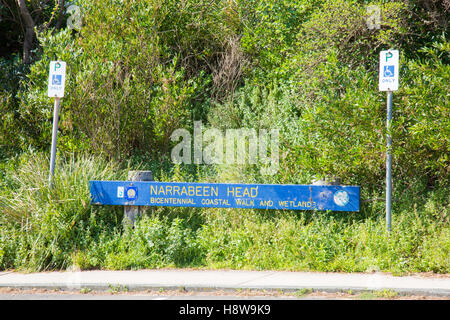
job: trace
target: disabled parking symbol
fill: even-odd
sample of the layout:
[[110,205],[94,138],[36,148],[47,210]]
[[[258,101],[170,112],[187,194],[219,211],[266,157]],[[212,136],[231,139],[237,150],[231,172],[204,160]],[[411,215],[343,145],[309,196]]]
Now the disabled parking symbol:
[[61,85],[62,83],[62,75],[54,75],[56,74],[52,75],[52,85]]
[[379,91],[394,91],[398,90],[400,71],[399,66],[399,50],[389,50],[380,52],[379,69]]
[[386,65],[388,66],[384,66],[383,73],[383,77],[394,77],[394,65]]

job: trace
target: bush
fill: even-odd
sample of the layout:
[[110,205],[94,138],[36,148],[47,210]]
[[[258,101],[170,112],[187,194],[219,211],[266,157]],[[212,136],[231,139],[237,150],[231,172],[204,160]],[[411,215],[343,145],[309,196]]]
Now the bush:
[[[34,270],[44,270],[50,268],[67,268],[70,264],[70,255],[75,248],[90,245],[86,241],[92,232],[90,224],[95,218],[96,211],[92,211],[88,180],[102,179],[109,180],[125,178],[117,174],[117,165],[100,159],[87,156],[79,156],[61,160],[57,164],[52,189],[48,184],[48,159],[40,154],[31,154],[18,157],[15,164],[11,164],[1,185],[0,206],[2,208],[0,249],[3,254],[1,268],[28,268]],[[115,218],[109,209],[110,220]]]
[[9,59],[0,58],[0,109],[1,113],[0,120],[0,159],[12,157],[11,156],[16,152],[20,150],[20,146],[23,141],[23,131],[26,125],[18,121],[18,111],[19,99],[17,98],[17,94],[20,89],[20,85],[21,81],[25,80],[28,68],[22,64],[22,62],[17,54]]
[[403,196],[407,201],[394,202],[392,232],[388,235],[384,220],[384,209],[376,203],[368,203],[363,206],[364,213],[303,212],[251,210],[156,208],[149,209],[136,223],[134,229],[122,227],[123,207],[92,206],[89,199],[88,180],[93,179],[113,180],[126,178],[116,173],[125,170],[115,164],[91,157],[73,157],[61,160],[57,167],[53,189],[48,188],[47,159],[40,154],[31,154],[9,162],[1,185],[0,204],[3,213],[0,219],[0,269],[21,269],[37,271],[74,267],[82,269],[130,269],[172,267],[195,267],[274,270],[366,272],[376,270],[390,272],[448,272],[449,220],[448,190],[441,189],[427,193],[425,185],[408,189]]
[[[27,69],[20,66],[20,60],[1,60],[0,193],[0,268],[56,269],[68,267],[122,269],[197,266],[227,268],[337,271],[448,272],[449,233],[448,156],[450,130],[448,100],[449,68],[448,13],[443,1],[415,0],[404,2],[307,0],[297,1],[166,1],[162,4],[147,0],[101,1],[84,0],[78,2],[82,7],[84,25],[81,32],[68,31],[39,33],[41,48],[35,55],[41,58]],[[123,167],[152,169],[157,180],[309,184],[315,178],[340,178],[342,183],[361,185],[361,212],[355,213],[308,212],[175,208],[151,208],[136,224],[134,230],[122,228],[122,208],[90,206],[87,180],[92,179],[124,179]],[[241,128],[278,129],[280,133],[280,162],[275,175],[261,175],[259,165],[174,166],[169,160],[170,136],[175,128],[191,129],[194,120],[204,120],[206,126],[221,129]],[[386,143],[386,97],[377,87],[379,50],[390,48],[400,49],[400,89],[394,93],[394,118],[392,126],[394,191],[392,233],[387,233],[384,220],[384,186]],[[60,58],[68,63],[66,95],[62,102],[58,148],[61,156],[53,189],[47,188],[48,159],[32,150],[48,150],[50,141],[53,100],[45,95],[49,61]],[[380,29],[367,29],[368,4],[376,4],[381,10]],[[18,148],[25,152],[20,157],[12,157]],[[117,158],[118,163],[105,161]]]
[[378,271],[399,273],[418,272],[429,272],[448,273],[449,245],[448,232],[448,210],[450,209],[448,199],[442,202],[443,192],[429,194],[416,199],[413,209],[405,205],[398,207],[393,219],[393,228],[390,234],[386,230],[383,212],[364,218],[358,214],[313,212],[309,213],[251,211],[247,210],[237,210],[233,213],[229,210],[217,209],[210,210],[207,222],[199,232],[200,242],[205,251],[207,265],[220,268],[270,270],[321,271],[332,272],[369,272]]
[[[370,193],[384,183],[386,143],[386,96],[377,90],[379,49],[404,46],[398,35],[415,24],[407,19],[408,7],[398,2],[380,5],[383,25],[380,30],[368,30],[366,24],[366,8],[354,2],[340,1],[326,1],[313,10],[297,30],[297,41],[280,41],[276,50],[268,46],[267,50],[278,56],[282,46],[290,47],[284,59],[268,67],[262,63],[256,68],[261,72],[252,78],[247,78],[244,86],[237,91],[229,102],[216,105],[209,113],[210,125],[222,128],[247,127],[280,129],[280,169],[277,176],[269,179],[281,182],[295,182],[310,183],[313,176],[340,177],[343,183],[361,185]],[[442,186],[448,184],[448,147],[449,117],[447,87],[450,67],[446,61],[448,54],[448,41],[441,36],[432,44],[421,49],[422,55],[421,61],[402,55],[400,63],[401,69],[401,87],[394,95],[394,123],[392,128],[394,160],[394,175],[399,193],[419,176],[431,186]],[[273,7],[274,12],[268,15],[275,21],[285,21],[286,15],[279,16]]]
[[220,68],[222,54],[234,34],[233,29],[222,22],[225,3],[211,5],[209,1],[189,1],[182,4],[177,1],[166,1],[163,7],[151,1],[86,1],[81,2],[83,18],[83,26],[80,34],[67,29],[56,33],[49,31],[38,35],[42,50],[40,60],[33,64],[20,94],[19,119],[14,123],[25,122],[24,149],[29,144],[40,149],[48,147],[50,139],[53,100],[45,95],[50,60],[61,59],[67,63],[67,75],[65,96],[62,100],[60,128],[60,145],[63,151],[75,152],[86,151],[105,154],[118,159],[130,156],[134,153],[150,153],[154,156],[166,154],[169,150],[171,133],[177,128],[189,125],[194,117],[204,117],[203,103],[209,99],[208,94],[211,89],[211,74]]

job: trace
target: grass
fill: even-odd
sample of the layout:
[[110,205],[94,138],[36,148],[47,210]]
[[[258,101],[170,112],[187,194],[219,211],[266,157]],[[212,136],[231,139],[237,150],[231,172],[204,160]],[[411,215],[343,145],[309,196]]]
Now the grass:
[[80,293],[83,294],[87,294],[92,292],[92,289],[85,287],[84,287],[80,289]]
[[385,299],[392,299],[398,297],[399,297],[399,293],[391,289],[381,289],[383,290],[365,291],[360,293],[356,295],[357,299],[364,300]]
[[[114,270],[171,267],[225,268],[247,270],[272,270],[370,272],[374,270],[399,274],[415,272],[449,273],[450,231],[448,217],[448,191],[441,189],[407,198],[395,203],[393,214],[393,228],[390,234],[386,232],[383,207],[378,204],[366,204],[359,213],[306,212],[222,209],[152,208],[136,221],[134,229],[122,227],[123,208],[91,206],[89,199],[88,179],[108,180],[125,178],[127,168],[96,158],[84,156],[61,159],[57,166],[54,189],[48,189],[47,157],[37,154],[23,156],[4,166],[0,192],[0,270],[11,269],[38,271],[75,267],[81,269],[110,269]],[[174,179],[166,172],[166,179]]]
[[109,287],[108,292],[112,294],[115,294],[127,292],[129,291],[127,286],[117,285],[113,285],[111,284],[107,287]]
[[312,289],[307,288],[303,288],[303,289],[298,290],[294,292],[295,297],[300,298],[304,297],[313,292]]
[[399,295],[398,292],[395,291],[391,289],[382,289],[384,290],[380,290],[374,291],[374,294],[376,297],[390,299],[397,297]]

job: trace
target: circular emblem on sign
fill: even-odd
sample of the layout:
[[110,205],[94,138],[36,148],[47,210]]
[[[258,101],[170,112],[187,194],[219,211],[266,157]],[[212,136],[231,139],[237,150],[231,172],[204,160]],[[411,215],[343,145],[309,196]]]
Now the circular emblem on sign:
[[134,187],[128,187],[126,191],[126,197],[127,201],[131,201],[136,200],[137,196],[137,189]]
[[127,194],[128,198],[135,198],[136,193],[134,189],[128,189]]
[[336,204],[337,205],[342,207],[345,206],[349,201],[349,196],[347,192],[343,190],[340,190],[336,192],[335,191],[333,199]]

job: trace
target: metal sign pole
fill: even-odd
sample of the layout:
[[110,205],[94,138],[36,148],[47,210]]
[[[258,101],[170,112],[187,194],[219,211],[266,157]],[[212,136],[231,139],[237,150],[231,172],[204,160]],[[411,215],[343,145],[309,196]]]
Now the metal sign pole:
[[387,139],[386,162],[386,226],[389,233],[391,232],[391,220],[392,198],[392,154],[391,156],[392,148],[391,134],[392,132],[391,128],[392,114],[392,107],[393,91],[398,90],[399,84],[399,51],[390,49],[389,50],[380,52],[379,77],[379,91],[387,91],[387,118],[386,122],[387,128]]
[[59,117],[60,99],[64,97],[64,93],[66,70],[66,63],[63,61],[57,60],[59,61],[51,61],[50,64],[48,84],[48,97],[55,98],[54,110],[53,123],[52,140],[51,153],[50,165],[49,180],[49,187],[52,188],[52,179],[54,175],[56,153],[57,137],[58,125]]
[[391,131],[392,109],[392,103],[393,91],[387,91],[387,123],[386,121],[387,127],[387,147],[386,170],[386,223],[388,232],[392,231],[391,230],[391,209],[392,187],[392,177],[391,173],[392,161],[392,156],[391,152],[392,150]]
[[56,96],[55,101],[54,109],[53,126],[52,137],[51,156],[50,163],[49,184],[50,189],[52,186],[52,179],[54,174],[55,162],[56,153],[57,137],[58,126],[59,116],[60,98]]

